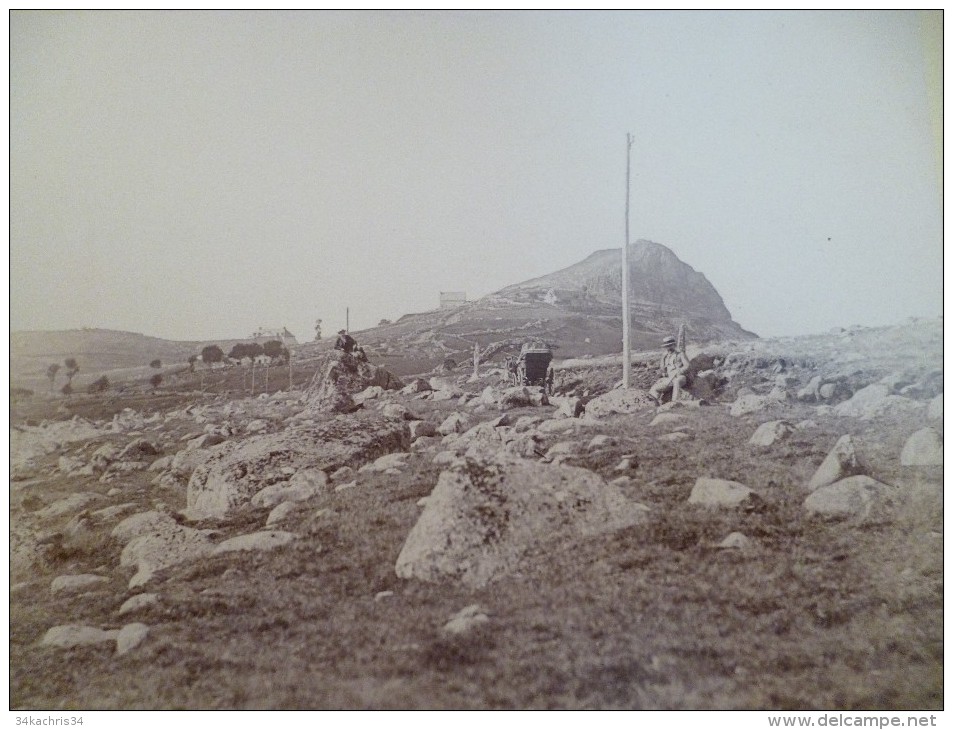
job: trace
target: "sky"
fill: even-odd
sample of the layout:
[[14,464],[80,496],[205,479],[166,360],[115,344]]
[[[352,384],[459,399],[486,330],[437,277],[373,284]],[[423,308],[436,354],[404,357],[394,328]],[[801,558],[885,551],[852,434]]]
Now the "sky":
[[311,341],[319,317],[325,336],[348,323],[353,331],[438,306],[440,291],[465,291],[470,300],[581,261],[596,250],[621,247],[625,239],[626,135],[632,133],[630,238],[661,242],[715,285],[736,322],[762,336],[810,334],[853,325],[876,326],[942,314],[942,17],[939,11],[275,11],[11,11],[10,20],[10,327],[14,330],[102,327],[179,340],[238,338],[260,327],[288,327],[300,341]]

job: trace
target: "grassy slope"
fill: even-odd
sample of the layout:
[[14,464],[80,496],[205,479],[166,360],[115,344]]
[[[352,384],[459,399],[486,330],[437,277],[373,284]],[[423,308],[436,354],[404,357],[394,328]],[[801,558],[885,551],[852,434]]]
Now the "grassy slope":
[[[675,443],[656,441],[650,413],[612,418],[591,432],[615,435],[619,445],[588,454],[581,463],[610,478],[621,454],[636,453],[640,462],[625,493],[653,508],[650,524],[583,541],[541,542],[521,573],[482,590],[400,581],[392,570],[397,554],[439,472],[421,455],[399,477],[371,476],[354,489],[315,498],[288,525],[303,537],[291,546],[268,554],[217,557],[166,571],[149,589],[162,595],[161,604],[133,617],[116,618],[116,609],[128,596],[125,572],[86,597],[49,601],[49,582],[55,575],[117,565],[119,547],[100,535],[67,547],[11,597],[11,706],[27,708],[611,708],[918,709],[942,707],[942,592],[940,484],[902,474],[896,464],[904,436],[921,425],[916,418],[875,424],[848,419],[820,425],[768,450],[746,444],[757,422],[771,417],[735,419],[714,406],[690,414],[695,440]],[[860,527],[808,518],[801,508],[803,484],[840,434],[849,431],[862,443],[871,475],[903,487],[906,503],[894,522]],[[75,621],[115,628],[135,619],[152,627],[147,642],[127,657],[115,658],[108,648],[42,649],[34,645],[50,625]],[[707,511],[685,503],[697,475],[740,480],[765,495],[764,509],[747,513]],[[493,621],[467,638],[445,639],[438,629],[454,612],[471,603],[483,605]],[[123,499],[149,507],[156,498],[181,508],[183,496],[158,491],[139,473],[123,484]],[[222,538],[263,526],[266,512],[247,510],[237,522],[219,524]],[[720,551],[709,547],[736,529],[758,542],[749,552]],[[102,485],[60,481],[45,484],[43,499]],[[812,415],[812,409],[798,405],[783,415],[792,420]],[[417,409],[435,408],[434,419],[454,406],[414,402]],[[375,594],[387,589],[396,595],[375,602]]]

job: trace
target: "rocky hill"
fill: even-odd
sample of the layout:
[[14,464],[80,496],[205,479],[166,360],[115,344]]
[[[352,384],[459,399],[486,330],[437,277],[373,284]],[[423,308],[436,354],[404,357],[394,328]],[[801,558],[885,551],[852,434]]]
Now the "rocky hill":
[[[480,299],[453,309],[406,315],[395,323],[360,332],[358,338],[394,371],[403,374],[423,371],[449,357],[461,362],[471,357],[475,343],[487,358],[499,358],[517,351],[526,339],[542,339],[551,344],[560,358],[595,356],[621,352],[621,249],[597,251],[579,263],[545,276],[514,284]],[[662,336],[675,333],[681,324],[685,324],[689,340],[697,344],[729,339],[743,340],[757,337],[734,322],[720,295],[705,277],[680,259],[666,246],[641,239],[630,247],[629,267],[632,347],[637,350],[656,349]],[[321,347],[304,347],[304,354]]]
[[[450,358],[461,364],[471,358],[475,344],[480,347],[483,360],[499,362],[506,355],[515,353],[527,339],[543,339],[554,348],[557,358],[593,357],[621,352],[621,249],[597,251],[581,262],[547,275],[512,285],[460,307],[406,315],[394,323],[355,333],[372,358],[400,376],[427,372]],[[734,322],[722,299],[709,281],[662,244],[641,240],[630,246],[630,262],[632,347],[636,350],[657,349],[660,339],[685,324],[689,340],[697,345],[715,341],[752,339],[756,336]],[[82,387],[105,373],[114,382],[148,376],[148,363],[157,358],[165,364],[182,363],[207,344],[219,344],[226,352],[241,339],[206,342],[173,342],[136,333],[97,329],[54,332],[16,332],[11,336],[11,384],[39,392],[47,388],[46,368],[74,356],[82,369],[77,384]],[[295,347],[295,357],[305,367],[333,346],[334,337]]]

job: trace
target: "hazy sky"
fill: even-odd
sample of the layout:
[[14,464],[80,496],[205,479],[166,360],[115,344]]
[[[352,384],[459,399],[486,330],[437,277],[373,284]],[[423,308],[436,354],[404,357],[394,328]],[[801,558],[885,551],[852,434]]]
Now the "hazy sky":
[[623,245],[626,132],[633,133],[631,237],[661,242],[712,282],[739,324],[762,335],[805,334],[851,324],[893,324],[908,316],[938,317],[942,309],[940,12],[624,12],[13,12],[10,19],[10,239],[11,325],[14,330],[106,327],[189,341],[245,336],[258,326],[285,326],[307,341],[319,316],[326,334],[343,326],[348,306],[352,330],[437,306],[440,290],[464,290],[471,299],[578,262],[596,250]]

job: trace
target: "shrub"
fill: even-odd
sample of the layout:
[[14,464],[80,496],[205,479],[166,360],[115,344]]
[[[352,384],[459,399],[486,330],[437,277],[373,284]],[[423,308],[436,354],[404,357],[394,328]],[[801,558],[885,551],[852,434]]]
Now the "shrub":
[[201,352],[201,358],[204,363],[209,364],[223,361],[225,355],[222,349],[216,345],[210,345],[203,348]]
[[154,389],[158,387],[162,383],[163,377],[160,373],[155,373],[157,374],[152,375],[149,381],[153,388]]
[[264,353],[264,348],[259,343],[239,343],[233,346],[229,353],[229,357],[235,360],[240,360],[245,357],[254,358]]
[[151,368],[153,368],[157,369],[161,367],[161,360],[159,359],[154,359],[149,364]]
[[105,392],[109,386],[109,379],[104,375],[92,383],[88,387],[88,393],[94,393]]

